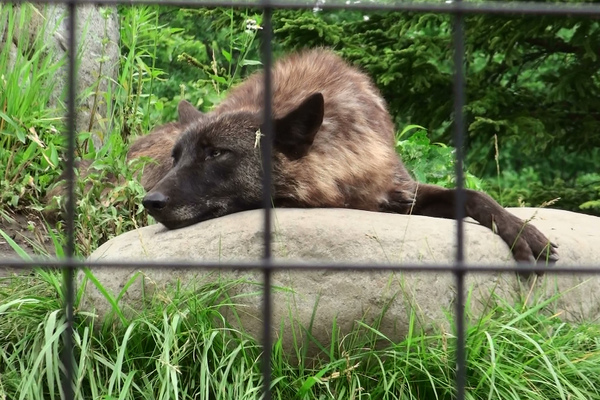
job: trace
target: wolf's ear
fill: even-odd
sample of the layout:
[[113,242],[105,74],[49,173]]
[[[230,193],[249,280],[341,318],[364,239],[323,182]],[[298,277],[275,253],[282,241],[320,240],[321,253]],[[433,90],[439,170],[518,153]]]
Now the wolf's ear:
[[308,97],[295,109],[283,117],[274,121],[274,148],[282,153],[292,160],[296,160],[306,155],[310,148],[318,131],[322,124],[324,115],[324,99],[322,93],[314,93]]
[[186,124],[193,121],[200,119],[204,116],[204,113],[196,109],[192,104],[185,100],[181,100],[178,105],[179,123]]

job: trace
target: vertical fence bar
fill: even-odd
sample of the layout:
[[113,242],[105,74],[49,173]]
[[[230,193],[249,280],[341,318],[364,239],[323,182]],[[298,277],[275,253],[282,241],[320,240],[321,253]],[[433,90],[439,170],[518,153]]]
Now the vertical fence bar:
[[[456,150],[455,172],[456,176],[456,197],[455,201],[456,231],[456,266],[461,267],[464,263],[464,232],[463,221],[465,210],[466,194],[464,188],[463,166],[464,122],[463,110],[465,103],[465,88],[464,65],[465,56],[464,35],[464,15],[458,11],[453,18],[454,69],[455,67],[454,84],[454,139]],[[466,358],[465,353],[466,341],[464,321],[464,272],[456,270],[455,273],[457,294],[455,315],[456,321],[456,392],[458,400],[464,400],[465,396],[466,374]],[[462,0],[456,0],[455,4],[459,4]]]
[[261,45],[262,58],[264,74],[264,115],[263,132],[264,136],[261,141],[261,153],[263,169],[263,197],[264,219],[264,248],[263,259],[265,268],[263,270],[264,281],[263,298],[263,347],[262,362],[263,384],[263,400],[271,400],[271,364],[270,366],[272,344],[271,331],[271,271],[270,267],[272,259],[271,248],[271,222],[272,192],[272,146],[273,140],[272,103],[272,85],[271,78],[272,56],[272,26],[271,22],[272,10],[269,0],[262,0],[263,12],[263,39]]
[[73,386],[74,378],[73,331],[74,285],[74,270],[73,266],[74,246],[74,232],[75,200],[74,181],[75,177],[74,168],[76,116],[75,106],[76,96],[76,40],[75,36],[76,24],[76,0],[71,0],[67,2],[68,21],[68,47],[67,52],[68,56],[67,81],[68,89],[66,125],[67,129],[67,156],[66,161],[67,183],[66,224],[67,237],[66,250],[66,264],[63,270],[63,286],[66,328],[63,334],[64,347],[61,352],[61,356],[64,369],[64,379],[62,383],[62,388],[65,399],[70,400],[74,398]]

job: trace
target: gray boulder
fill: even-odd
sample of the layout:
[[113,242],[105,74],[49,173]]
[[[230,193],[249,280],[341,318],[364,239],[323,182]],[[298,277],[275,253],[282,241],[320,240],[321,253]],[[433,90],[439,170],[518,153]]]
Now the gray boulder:
[[[449,329],[446,312],[452,312],[456,294],[454,277],[448,272],[410,272],[371,271],[365,272],[327,271],[316,268],[307,270],[283,270],[273,273],[273,284],[277,286],[273,298],[273,334],[283,336],[284,346],[291,346],[291,328],[301,335],[300,326],[312,328],[312,333],[317,340],[327,344],[335,320],[341,336],[350,331],[358,320],[372,325],[385,311],[378,328],[391,339],[400,339],[406,335],[412,311],[420,327]],[[455,222],[451,220],[341,209],[275,209],[273,225],[274,232],[273,249],[275,259],[300,260],[309,265],[314,261],[423,264],[452,264],[455,250]],[[166,261],[183,260],[229,262],[244,260],[261,260],[263,211],[257,210],[230,215],[177,230],[168,231],[161,225],[154,225],[123,234],[102,245],[88,259],[95,261]],[[531,302],[540,302],[558,293],[562,295],[551,304],[566,321],[597,320],[600,316],[600,275],[552,274],[550,267],[544,277],[519,280],[514,272],[467,274],[466,287],[470,295],[469,316],[477,319],[493,294],[510,301],[527,298]],[[242,296],[257,291],[256,282],[262,282],[261,271],[221,269],[215,270],[176,270],[164,269],[144,269],[139,279],[127,289],[121,299],[121,305],[130,315],[144,308],[143,297],[150,293],[161,294],[166,287],[178,280],[185,286],[221,280],[246,279],[248,283],[236,285],[229,295],[234,295],[239,319],[231,318],[231,323],[239,323],[258,339],[261,331],[261,296]],[[528,219],[559,246],[559,266],[600,265],[600,218],[564,211],[548,209],[514,208],[508,210],[524,219]],[[514,265],[507,245],[488,229],[468,220],[465,224],[466,264],[489,265]],[[104,287],[116,295],[139,269],[102,267],[91,270]],[[83,309],[94,310],[101,320],[109,310],[108,303],[96,288],[88,283]]]

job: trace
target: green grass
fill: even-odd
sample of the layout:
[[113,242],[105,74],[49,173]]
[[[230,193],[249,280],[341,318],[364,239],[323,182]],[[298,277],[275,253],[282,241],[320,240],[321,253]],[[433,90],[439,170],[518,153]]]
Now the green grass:
[[61,126],[60,110],[49,106],[56,75],[65,60],[56,61],[52,49],[40,40],[47,31],[51,32],[55,27],[45,24],[40,28],[35,38],[30,42],[27,25],[37,12],[31,4],[23,4],[18,12],[12,4],[1,4],[0,9],[0,25],[6,28],[6,37],[13,37],[18,44],[13,48],[9,45],[0,47],[0,119],[0,202],[3,208],[8,207],[17,208],[40,200],[46,187],[58,176],[59,154],[62,144],[62,138],[57,133]]
[[[76,155],[78,159],[94,161],[90,174],[76,184],[76,255],[85,257],[105,241],[121,233],[152,222],[140,204],[145,192],[134,175],[144,164],[125,161],[130,141],[136,135],[148,132],[153,124],[161,123],[153,118],[160,114],[157,97],[149,93],[155,80],[161,76],[162,71],[153,67],[153,59],[160,31],[157,27],[157,7],[124,7],[121,11],[121,54],[118,79],[106,76],[101,68],[96,82],[79,94],[80,98],[92,96],[94,104],[102,102],[108,106],[107,114],[99,118],[100,130],[78,132],[76,140]],[[65,65],[64,57],[59,60],[42,39],[57,27],[44,25],[36,37],[30,39],[26,24],[35,15],[41,15],[39,10],[31,4],[23,4],[19,10],[8,4],[0,6],[0,21],[6,22],[7,35],[18,37],[15,57],[10,53],[11,45],[0,48],[0,69],[3,73],[0,82],[0,218],[9,219],[11,213],[34,214],[44,223],[49,216],[51,223],[46,224],[55,245],[65,243],[62,217],[54,220],[66,201],[63,196],[46,199],[46,195],[56,182],[64,168],[64,104],[55,100],[56,107],[49,107],[51,96],[59,69]],[[99,92],[99,83],[102,79],[109,82],[106,92]],[[97,135],[104,143],[99,149],[94,146],[93,135]],[[116,176],[124,178],[116,184],[107,180],[106,176]],[[102,9],[102,15],[107,19],[110,13],[108,9]],[[106,44],[108,33],[101,40]]]
[[[259,399],[262,381],[260,369],[261,346],[254,339],[228,322],[223,315],[224,308],[236,303],[236,298],[227,296],[228,290],[242,282],[234,281],[193,286],[174,286],[149,298],[146,308],[124,319],[110,319],[102,325],[76,305],[75,344],[75,392],[78,399]],[[496,298],[483,317],[469,322],[467,334],[467,399],[513,399],[517,400],[558,399],[600,399],[600,326],[591,324],[567,324],[554,315],[548,302],[533,306],[512,306]],[[423,333],[412,322],[407,338],[394,344],[373,327],[357,321],[352,332],[344,336],[334,333],[328,343],[317,343],[322,350],[316,357],[308,357],[304,350],[306,343],[292,340],[294,348],[286,353],[280,340],[274,343],[271,359],[273,374],[273,399],[452,399],[454,391],[455,342],[453,334],[442,331]],[[61,368],[59,354],[62,347],[61,334],[65,328],[59,273],[40,270],[30,276],[2,279],[0,294],[0,399],[59,399]],[[331,332],[339,332],[334,320]],[[80,288],[76,298],[78,304],[82,292]]]

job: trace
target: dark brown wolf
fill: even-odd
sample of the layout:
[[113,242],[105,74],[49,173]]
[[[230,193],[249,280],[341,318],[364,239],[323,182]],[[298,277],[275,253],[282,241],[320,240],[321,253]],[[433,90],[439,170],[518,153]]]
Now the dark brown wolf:
[[[294,207],[334,207],[450,218],[455,216],[455,191],[431,185],[417,183],[410,176],[394,149],[394,127],[383,99],[371,80],[364,74],[328,50],[316,49],[293,54],[278,61],[272,69],[272,96],[274,131],[273,146],[273,202],[275,206]],[[187,110],[184,130],[172,149],[173,167],[146,195],[143,204],[154,218],[170,229],[180,228],[205,220],[244,210],[260,208],[262,195],[262,167],[259,142],[263,121],[263,73],[257,73],[232,90],[224,101],[212,112],[205,114],[183,104]],[[555,261],[557,257],[555,246],[533,226],[512,215],[486,194],[467,189],[465,214],[498,233],[511,248],[516,260],[526,262],[541,259]]]
[[[411,178],[394,149],[394,127],[384,101],[377,89],[367,76],[328,50],[316,49],[293,54],[278,61],[272,69],[274,138],[273,143],[273,204],[282,207],[335,207],[449,218],[455,218],[455,190],[418,183]],[[156,160],[145,167],[140,181],[148,192],[143,202],[150,215],[170,229],[183,227],[205,220],[244,210],[260,208],[262,204],[262,167],[260,147],[263,118],[263,74],[258,72],[232,90],[224,101],[212,112],[203,114],[186,101],[179,103],[179,121],[163,125],[133,143],[128,154],[128,160],[145,156]],[[494,230],[509,245],[516,261],[557,261],[556,246],[534,227],[509,213],[490,197],[482,192],[466,190],[465,215]]]

